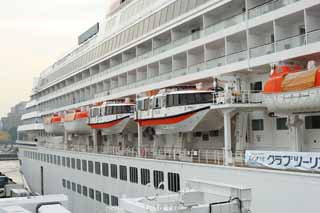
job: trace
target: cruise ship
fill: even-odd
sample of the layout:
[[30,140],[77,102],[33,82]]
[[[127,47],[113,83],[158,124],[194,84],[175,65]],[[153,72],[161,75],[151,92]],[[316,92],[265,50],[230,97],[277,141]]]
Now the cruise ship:
[[[40,194],[66,194],[69,199],[69,210],[76,213],[97,212],[248,212],[260,213],[281,212],[291,213],[320,212],[318,197],[320,193],[320,0],[121,0],[112,2],[112,7],[102,20],[79,36],[77,46],[42,72],[35,81],[30,100],[22,117],[23,123],[18,129],[18,146],[22,172],[31,190]],[[228,201],[248,204],[240,206],[237,211],[215,210],[212,205]],[[151,199],[155,208],[142,210]],[[185,194],[191,188],[202,193]],[[189,195],[189,202],[179,202],[180,196],[186,199]],[[210,189],[210,196],[202,194]],[[202,211],[194,210],[202,205]],[[193,204],[197,199],[201,205]]]

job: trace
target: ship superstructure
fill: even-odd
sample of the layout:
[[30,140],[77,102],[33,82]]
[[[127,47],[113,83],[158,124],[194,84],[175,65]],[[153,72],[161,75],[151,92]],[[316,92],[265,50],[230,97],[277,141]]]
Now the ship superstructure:
[[[26,137],[20,138],[20,157],[22,161],[22,169],[33,190],[42,193],[64,193],[69,196],[70,208],[73,212],[103,212],[116,210],[120,199],[143,197],[148,193],[175,193],[180,191],[185,183],[193,178],[233,185],[241,185],[252,189],[252,212],[315,212],[319,211],[316,196],[320,191],[320,143],[319,139],[320,117],[320,106],[316,100],[319,94],[320,4],[318,0],[133,0],[117,2],[119,7],[115,9],[101,22],[79,37],[79,46],[47,69],[39,77],[25,115],[26,125],[19,127],[19,132]],[[283,200],[289,195],[290,199]]]

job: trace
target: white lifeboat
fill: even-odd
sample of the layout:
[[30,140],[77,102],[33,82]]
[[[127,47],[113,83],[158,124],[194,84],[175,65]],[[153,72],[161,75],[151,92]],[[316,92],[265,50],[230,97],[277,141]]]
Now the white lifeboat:
[[306,70],[302,70],[299,66],[295,65],[296,66],[283,65],[285,66],[276,66],[272,72],[269,79],[266,83],[264,87],[263,96],[263,103],[265,104],[269,111],[273,112],[292,113],[297,113],[314,112],[320,110],[320,67],[314,67]]
[[134,110],[135,104],[127,103],[105,103],[99,106],[95,106],[90,108],[90,117],[88,121],[89,126],[93,129],[99,129],[106,135],[116,134],[123,133],[133,133],[137,132],[137,126],[134,120]]
[[90,128],[87,123],[88,121],[89,114],[87,111],[75,110],[75,111],[67,113],[64,117],[64,125],[65,129],[68,133],[79,134],[89,134],[91,129]]
[[221,128],[220,122],[215,122],[216,119],[223,119],[220,111],[209,109],[213,102],[213,95],[212,91],[206,90],[182,90],[178,91],[167,91],[157,94],[137,99],[137,109],[135,113],[135,118],[141,127],[153,127],[157,134],[166,134],[179,132],[204,131],[215,130]]
[[54,115],[46,117],[43,118],[44,128],[45,132],[49,134],[59,135],[63,135],[64,134],[63,117],[59,115],[55,114]]

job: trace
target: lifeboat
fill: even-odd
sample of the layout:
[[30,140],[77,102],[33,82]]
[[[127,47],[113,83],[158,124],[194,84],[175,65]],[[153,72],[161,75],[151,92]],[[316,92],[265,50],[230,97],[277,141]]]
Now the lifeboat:
[[54,115],[46,117],[43,118],[44,128],[45,132],[49,134],[59,135],[63,135],[64,134],[63,117],[59,115],[55,114]]
[[311,66],[309,63],[307,70],[303,70],[297,65],[289,66],[291,65],[275,66],[271,73],[270,77],[266,83],[264,87],[263,94],[263,102],[267,107],[269,111],[274,112],[286,112],[293,113],[314,112],[320,110],[320,67],[316,67],[312,64]]
[[90,132],[90,128],[87,123],[88,121],[89,115],[90,114],[86,111],[75,110],[75,111],[67,113],[64,117],[64,125],[65,129],[68,133],[79,134],[89,134]]
[[210,108],[213,102],[213,92],[205,90],[176,90],[178,91],[170,90],[165,90],[155,95],[143,97],[138,99],[136,108],[135,117],[136,122],[138,122],[141,127],[153,127],[156,134],[165,134],[181,132],[200,131],[207,131],[221,128],[222,127],[218,124],[222,122],[214,122],[214,120],[223,118],[220,112]]
[[116,134],[123,133],[133,133],[137,132],[137,126],[134,120],[134,110],[135,104],[125,103],[105,103],[101,105],[95,106],[90,108],[90,117],[88,121],[89,126],[93,129],[99,129],[106,135]]

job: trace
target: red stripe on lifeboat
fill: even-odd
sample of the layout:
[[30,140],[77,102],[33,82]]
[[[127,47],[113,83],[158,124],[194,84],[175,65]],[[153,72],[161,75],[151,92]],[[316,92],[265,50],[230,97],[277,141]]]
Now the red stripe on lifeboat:
[[120,123],[121,121],[125,119],[126,118],[121,118],[123,119],[120,119],[104,123],[100,124],[88,124],[92,127],[90,128],[97,129],[105,129],[110,128]]
[[86,111],[82,111],[84,112],[76,112],[74,118],[74,120],[79,120],[83,119],[88,118],[89,113]]
[[62,117],[60,116],[53,116],[51,119],[51,123],[60,123],[62,121]]
[[138,120],[139,124],[144,127],[145,126],[150,126],[165,125],[169,125],[178,123],[183,121],[189,118],[195,114],[197,113],[195,112],[191,112],[189,113],[188,113],[176,116],[170,117],[160,118],[154,119]]

